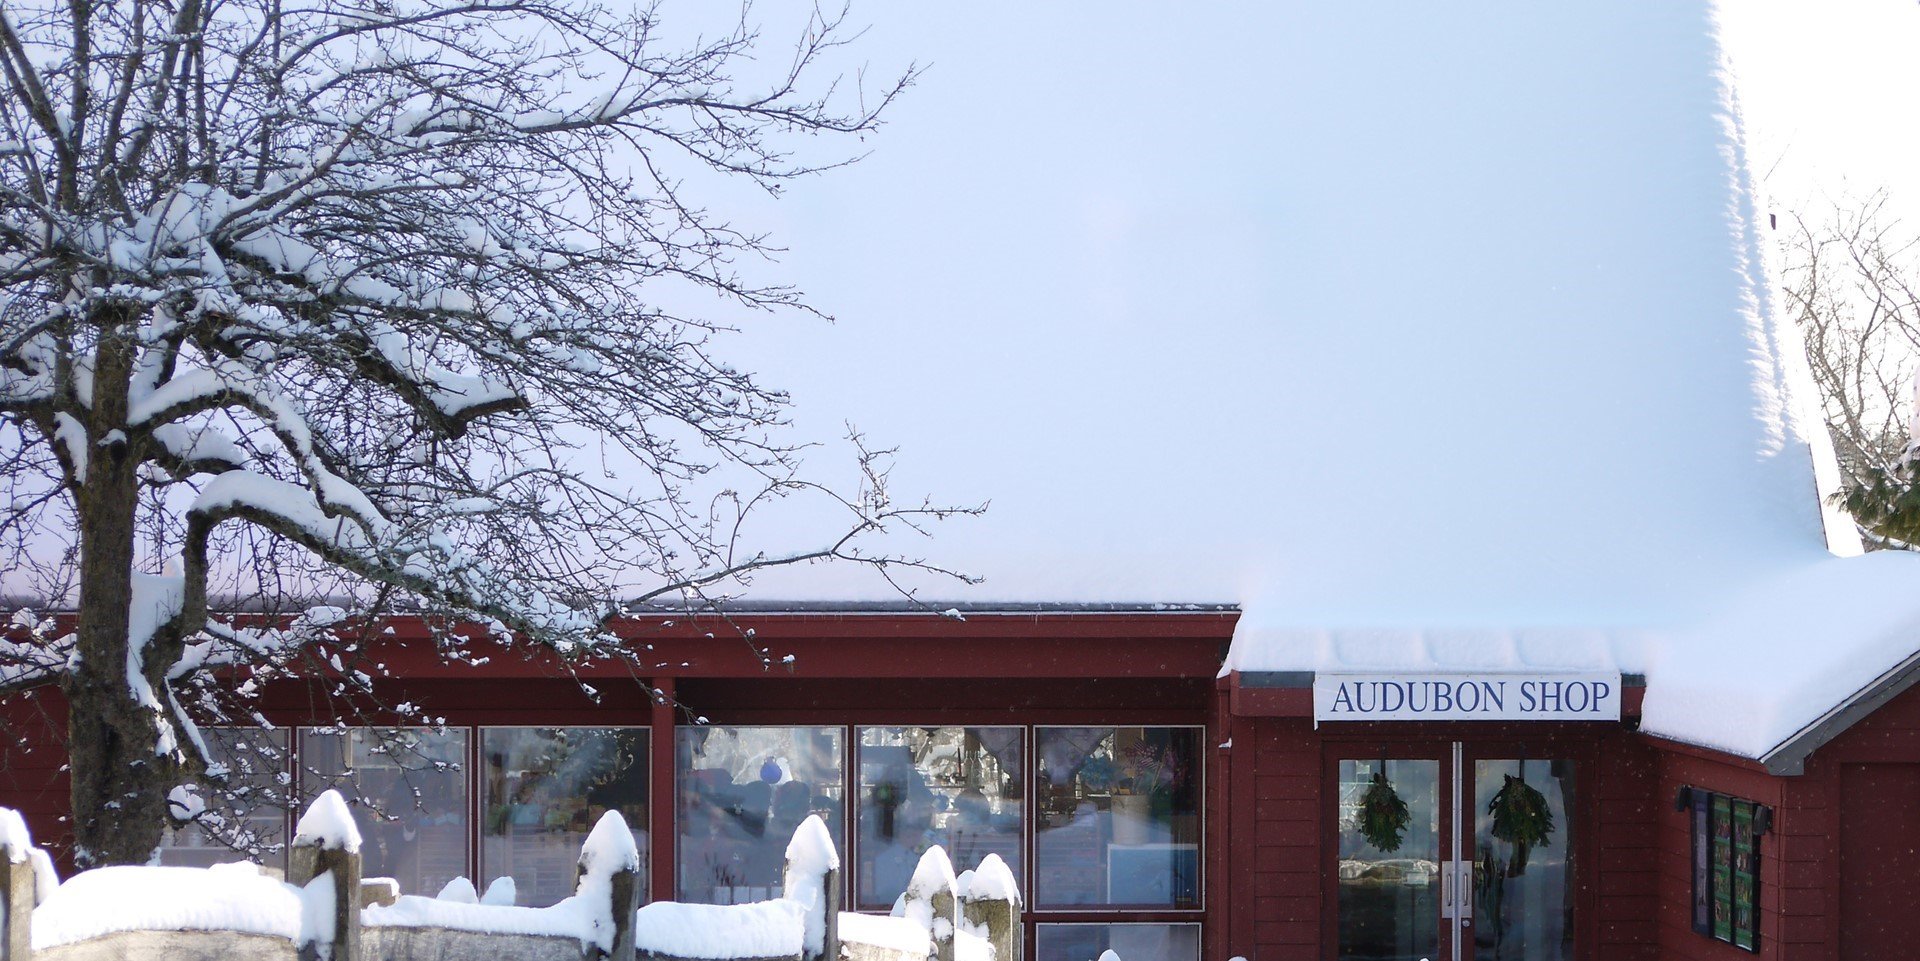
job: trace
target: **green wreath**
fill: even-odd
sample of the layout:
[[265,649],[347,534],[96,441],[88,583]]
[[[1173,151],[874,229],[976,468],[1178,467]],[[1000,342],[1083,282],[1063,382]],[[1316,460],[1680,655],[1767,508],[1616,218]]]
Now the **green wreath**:
[[1360,832],[1370,845],[1383,852],[1394,852],[1401,846],[1405,831],[1411,819],[1407,804],[1401,799],[1382,771],[1374,772],[1371,784],[1361,799]]
[[1487,811],[1492,817],[1491,834],[1495,838],[1513,845],[1514,851],[1506,870],[1507,877],[1517,877],[1524,873],[1532,846],[1546,844],[1555,829],[1554,818],[1547,799],[1542,793],[1525,782],[1524,773],[1519,777],[1504,775],[1504,785],[1490,801]]

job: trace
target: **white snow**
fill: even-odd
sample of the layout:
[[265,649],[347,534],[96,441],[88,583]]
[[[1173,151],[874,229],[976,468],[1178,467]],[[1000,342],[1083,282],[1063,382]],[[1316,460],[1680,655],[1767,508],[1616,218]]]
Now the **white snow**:
[[1009,901],[1017,906],[1022,903],[1019,884],[1011,869],[997,853],[988,853],[975,868],[963,873],[957,885],[960,899],[964,901],[986,901],[990,900]]
[[478,891],[470,879],[463,877],[456,877],[445,884],[435,897],[439,901],[467,904],[476,904],[480,903]]
[[839,918],[838,930],[841,941],[869,945],[920,957],[929,956],[932,950],[930,935],[925,927],[907,918],[849,913],[842,913]]
[[[954,920],[952,916],[938,917],[934,915],[933,897],[939,893],[955,894],[956,880],[950,858],[941,846],[935,845],[924,851],[905,890],[905,917],[927,930],[936,939],[945,938],[953,932]],[[957,897],[953,906],[957,914]]]
[[1222,671],[1428,672],[1595,671],[1643,672],[1650,647],[1658,642],[1650,631],[1625,629],[1607,630],[1567,628],[1526,630],[1385,628],[1371,629],[1328,629],[1270,624],[1263,612],[1249,612],[1242,617]]
[[548,907],[533,907],[484,904],[402,894],[393,905],[372,905],[362,910],[362,924],[368,926],[414,927],[439,927],[457,930],[576,938],[583,943],[612,943],[609,936],[602,942],[603,930],[610,920],[609,903],[603,898],[575,895]]
[[142,930],[228,930],[297,940],[302,930],[301,890],[261,873],[256,864],[229,864],[206,868],[124,866],[85,871],[65,881],[33,912],[32,943],[35,950],[71,943],[119,931]]
[[0,851],[10,863],[23,863],[28,859],[29,853],[33,848],[30,832],[22,815],[17,811],[10,808],[0,807]]
[[517,884],[511,876],[503,875],[493,881],[479,899],[480,904],[503,906],[513,906],[517,899]]
[[636,919],[636,946],[642,951],[684,958],[707,959],[733,959],[790,956],[801,952],[806,926],[804,905],[782,898],[757,903],[734,905],[711,905],[653,902],[639,909]]
[[962,930],[955,933],[954,954],[956,961],[994,961],[996,953],[990,941],[982,935]]
[[1675,634],[1649,662],[1641,730],[1758,759],[1920,651],[1920,553],[1884,551],[1851,558],[1829,558],[1759,584],[1706,623]]
[[346,801],[337,790],[330,789],[321,793],[308,807],[296,823],[294,844],[355,852],[359,851],[362,839]]

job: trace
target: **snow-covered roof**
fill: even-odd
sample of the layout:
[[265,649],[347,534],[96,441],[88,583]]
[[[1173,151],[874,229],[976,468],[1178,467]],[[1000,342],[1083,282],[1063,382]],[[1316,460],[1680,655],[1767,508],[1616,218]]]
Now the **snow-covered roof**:
[[[834,329],[800,328],[758,341],[768,373],[794,390],[802,426],[828,437],[845,419],[903,450],[895,487],[994,503],[985,519],[943,526],[925,552],[987,579],[975,594],[997,600],[1101,601],[1142,597],[1239,603],[1245,609],[1228,666],[1240,670],[1614,668],[1647,675],[1647,729],[1759,757],[1920,646],[1893,609],[1871,624],[1773,619],[1762,636],[1736,636],[1756,585],[1788,583],[1856,595],[1903,560],[1832,561],[1857,549],[1850,524],[1821,508],[1833,465],[1811,410],[1796,332],[1775,311],[1762,265],[1766,236],[1708,0],[1646,5],[1583,0],[1473,16],[1448,6],[1290,5],[1190,10],[1180,18],[1027,10],[1019,31],[957,9],[880,18],[874,36],[937,63],[857,173],[808,188],[783,209],[793,268],[840,317]],[[886,590],[849,572],[812,568],[765,577],[759,595],[853,601]],[[1775,652],[1778,679],[1721,665],[1757,648]],[[1203,71],[1141,67],[1202,50]],[[1711,717],[1688,704],[1740,703]]]

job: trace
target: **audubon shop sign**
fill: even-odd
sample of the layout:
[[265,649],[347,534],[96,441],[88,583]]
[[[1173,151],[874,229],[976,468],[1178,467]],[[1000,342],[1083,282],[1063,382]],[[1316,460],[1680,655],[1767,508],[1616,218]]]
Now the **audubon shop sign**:
[[1621,677],[1618,673],[1356,674],[1316,673],[1313,685],[1315,723],[1329,721],[1429,720],[1534,721],[1619,721],[1621,710]]

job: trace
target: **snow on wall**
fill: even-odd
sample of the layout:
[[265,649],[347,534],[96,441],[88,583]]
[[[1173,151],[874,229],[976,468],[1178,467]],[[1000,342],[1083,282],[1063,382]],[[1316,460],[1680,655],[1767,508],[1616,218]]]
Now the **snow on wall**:
[[868,945],[919,957],[928,957],[932,951],[931,936],[926,928],[907,918],[842,912],[839,921],[839,933],[842,942]]
[[662,902],[649,903],[637,911],[634,940],[639,951],[680,958],[729,960],[734,959],[790,957],[800,955],[806,926],[802,904],[782,898],[749,904],[724,906]]
[[298,940],[302,932],[302,903],[300,889],[260,873],[257,864],[228,864],[206,869],[138,866],[109,867],[82,872],[63,882],[34,912],[31,929],[33,949],[38,950],[116,932],[149,929],[174,930],[227,930]]

